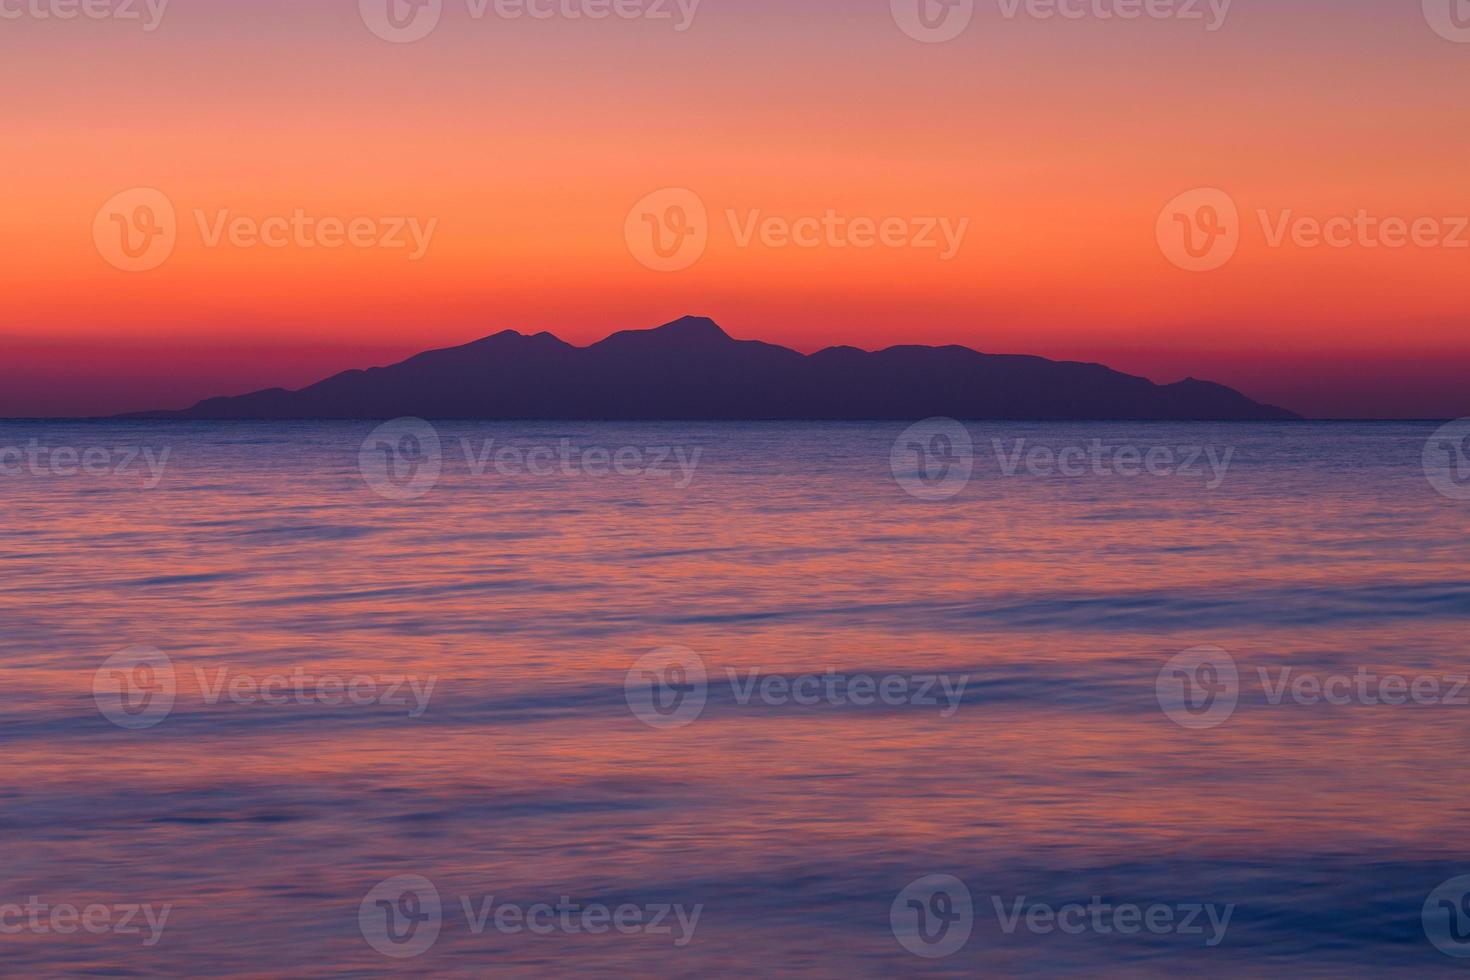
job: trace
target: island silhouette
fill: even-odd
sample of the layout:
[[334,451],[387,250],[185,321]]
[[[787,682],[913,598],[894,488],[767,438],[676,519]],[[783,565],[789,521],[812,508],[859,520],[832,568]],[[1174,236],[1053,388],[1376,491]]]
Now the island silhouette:
[[239,396],[210,398],[184,410],[128,413],[130,419],[255,420],[372,420],[414,416],[427,419],[660,421],[741,420],[908,420],[945,416],[959,419],[1248,421],[1297,419],[1293,412],[1256,402],[1227,386],[1192,378],[1164,386],[1093,363],[1056,361],[1034,356],[985,354],[962,346],[897,346],[874,352],[839,345],[808,355],[773,344],[732,338],[710,318],[688,316],[653,329],[622,331],[587,347],[575,347],[546,332],[529,335],[509,330],[457,347],[428,351],[388,367],[346,371],[300,390],[270,389]]

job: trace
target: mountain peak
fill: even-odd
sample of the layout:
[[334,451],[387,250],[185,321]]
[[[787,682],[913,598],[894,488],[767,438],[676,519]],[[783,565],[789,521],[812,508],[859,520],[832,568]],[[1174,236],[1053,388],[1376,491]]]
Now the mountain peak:
[[493,334],[486,335],[464,346],[490,345],[517,339],[524,339],[525,335],[514,329],[505,329]]
[[736,343],[715,321],[706,317],[687,316],[651,329],[625,330],[612,335],[588,349],[634,349],[647,352],[680,352],[721,350]]
[[656,333],[684,336],[701,336],[731,339],[727,333],[711,318],[699,316],[685,316],[656,328],[652,331]]

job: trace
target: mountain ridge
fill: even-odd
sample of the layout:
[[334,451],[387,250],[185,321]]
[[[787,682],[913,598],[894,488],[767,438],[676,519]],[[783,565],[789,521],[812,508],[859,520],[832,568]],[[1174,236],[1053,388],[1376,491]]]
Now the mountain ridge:
[[734,339],[709,317],[686,316],[652,329],[618,331],[587,347],[576,347],[545,331],[529,334],[507,329],[458,346],[426,350],[390,366],[342,371],[299,390],[272,388],[237,396],[210,398],[184,410],[128,413],[128,419],[382,419],[395,417],[636,421],[717,420],[895,420],[945,416],[970,419],[1041,420],[1292,420],[1295,413],[1255,401],[1224,385],[1191,378],[1164,386],[1093,363],[1051,360],[1033,355],[984,353],[965,346],[897,345],[873,352],[842,344],[807,354],[763,341]]

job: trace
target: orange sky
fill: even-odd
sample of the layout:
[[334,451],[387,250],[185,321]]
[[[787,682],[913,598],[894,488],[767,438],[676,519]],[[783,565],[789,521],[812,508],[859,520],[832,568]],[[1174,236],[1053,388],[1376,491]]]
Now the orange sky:
[[[1260,215],[1435,219],[1446,236],[1470,210],[1470,133],[1461,123],[1470,47],[1437,36],[1417,4],[1304,2],[1233,7],[1217,32],[1191,21],[1008,18],[999,0],[979,3],[970,28],[947,44],[918,43],[898,28],[886,2],[703,0],[686,32],[663,20],[472,19],[463,1],[447,0],[438,29],[415,44],[391,44],[371,34],[351,1],[227,5],[221,0],[174,0],[154,31],[120,20],[0,19],[0,80],[11,93],[0,138],[7,209],[0,231],[0,341],[28,371],[0,400],[0,414],[67,414],[179,405],[206,395],[287,383],[505,329],[550,330],[575,343],[693,313],[715,316],[730,332],[811,350],[830,344],[945,343],[1100,360],[1163,380],[1209,376],[1304,412],[1355,415],[1470,414],[1459,367],[1470,366],[1463,295],[1470,271],[1470,230],[1464,247],[1272,247]],[[792,220],[833,212],[840,217],[969,223],[952,260],[926,248],[742,245],[734,229],[755,215]],[[406,249],[212,244],[203,228],[223,213],[256,221],[298,212],[315,219],[412,219],[434,230],[421,259]],[[1200,186],[1223,189],[1240,209],[1240,248],[1226,266],[1203,274],[1171,265],[1155,235],[1161,208],[1178,194]],[[693,266],[674,273],[644,268],[624,237],[630,207],[665,187],[689,188],[707,208],[709,246]],[[159,267],[142,273],[115,269],[93,238],[94,218],[112,196],[138,186],[160,190],[177,212],[177,246]]]

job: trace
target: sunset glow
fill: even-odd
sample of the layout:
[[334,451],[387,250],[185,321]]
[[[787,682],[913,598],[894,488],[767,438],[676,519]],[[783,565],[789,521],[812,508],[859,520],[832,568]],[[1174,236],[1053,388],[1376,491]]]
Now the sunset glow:
[[[730,332],[812,351],[833,344],[959,343],[985,350],[1097,360],[1165,382],[1193,374],[1311,414],[1445,415],[1466,408],[1451,380],[1470,363],[1463,310],[1470,237],[1454,216],[1470,214],[1470,134],[1459,122],[1470,48],[1438,36],[1416,3],[1235,4],[1215,31],[1205,19],[1036,18],[1014,4],[980,3],[968,31],[943,44],[906,37],[884,2],[704,0],[689,19],[670,1],[668,19],[507,18],[450,1],[429,36],[403,45],[375,37],[352,2],[175,2],[149,31],[143,22],[22,17],[0,21],[0,79],[13,94],[0,140],[10,198],[0,233],[4,342],[29,369],[0,399],[6,414],[65,414],[180,406],[207,395],[289,384],[506,329],[549,330],[576,344],[694,312],[715,317]],[[435,227],[420,260],[408,248],[233,245],[208,234],[225,217],[262,221],[299,212],[312,220],[413,219]],[[772,216],[788,222],[832,212],[846,219],[968,222],[955,256],[925,247],[773,246],[758,236],[742,246],[739,229]],[[1154,237],[1161,207],[1197,187],[1221,188],[1240,206],[1241,246],[1227,266],[1203,275],[1174,267]],[[124,273],[102,258],[90,230],[104,201],[138,186],[160,190],[178,211],[178,246],[159,269]],[[689,188],[709,210],[709,246],[695,265],[674,273],[648,270],[632,256],[623,229],[633,203],[662,188]],[[1312,247],[1270,241],[1283,219],[1441,220],[1439,245]],[[1364,378],[1362,364],[1391,365]]]

